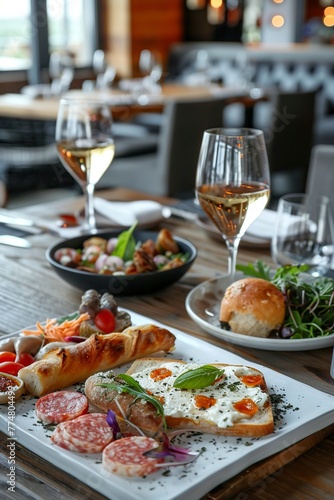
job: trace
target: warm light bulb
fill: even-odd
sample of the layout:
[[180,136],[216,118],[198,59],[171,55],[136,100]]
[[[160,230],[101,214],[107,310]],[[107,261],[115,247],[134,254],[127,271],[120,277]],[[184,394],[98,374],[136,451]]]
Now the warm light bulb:
[[273,2],[278,4],[283,3],[284,0],[272,0]]
[[223,3],[223,1],[221,0],[210,0],[211,5],[213,8],[217,8],[217,9],[222,7]]
[[283,16],[281,15],[275,15],[274,17],[273,15],[272,21],[271,19],[272,24],[275,28],[279,28],[283,26],[285,21]]
[[323,22],[324,26],[329,27],[333,27],[334,25],[334,15],[327,15],[327,16],[323,18]]
[[334,16],[334,7],[332,6],[333,7],[328,7],[324,9],[324,14],[325,18],[327,16]]

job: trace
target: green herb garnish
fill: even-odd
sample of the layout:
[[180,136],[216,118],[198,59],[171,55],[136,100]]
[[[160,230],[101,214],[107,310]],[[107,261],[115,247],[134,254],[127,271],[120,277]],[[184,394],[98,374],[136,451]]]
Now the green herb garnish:
[[131,260],[133,256],[136,246],[136,242],[133,233],[137,224],[137,220],[128,230],[122,232],[118,237],[117,244],[111,255],[117,256],[126,261]]
[[270,268],[263,262],[259,260],[254,263],[256,264],[251,264],[243,265],[237,264],[236,269],[244,273],[245,275],[258,278],[264,279],[268,281],[270,281]]
[[118,374],[117,377],[124,381],[124,384],[118,384],[117,382],[107,383],[101,383],[96,385],[103,387],[116,390],[120,393],[122,392],[126,392],[135,396],[135,400],[139,399],[143,399],[149,402],[156,408],[157,412],[163,419],[163,423],[165,428],[167,427],[164,414],[164,410],[162,404],[154,397],[148,394],[144,388],[132,377],[126,374]]
[[247,266],[237,265],[237,269],[246,275],[266,279],[278,287],[284,295],[286,303],[286,315],[283,323],[279,329],[279,333],[281,337],[286,338],[298,339],[303,338],[312,338],[322,336],[326,336],[334,333],[334,279],[324,277],[315,279],[309,278],[304,280],[300,275],[310,268],[306,265],[289,265],[280,267],[275,271],[261,261],[258,261],[253,264],[248,264]]
[[199,389],[204,388],[211,385],[219,378],[224,374],[224,369],[220,369],[211,365],[204,365],[198,368],[189,370],[185,372],[178,376],[174,382],[173,387],[184,389]]
[[57,324],[59,325],[65,322],[65,321],[69,321],[77,319],[80,315],[80,313],[78,312],[77,312],[58,318],[57,319]]

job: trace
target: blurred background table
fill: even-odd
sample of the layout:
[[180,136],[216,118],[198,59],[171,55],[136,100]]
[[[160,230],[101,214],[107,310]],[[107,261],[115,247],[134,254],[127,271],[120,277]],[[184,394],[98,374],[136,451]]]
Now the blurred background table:
[[[176,234],[192,241],[198,248],[198,258],[188,274],[173,286],[150,295],[117,298],[119,306],[149,317],[154,321],[160,321],[169,327],[178,329],[241,356],[250,362],[262,364],[330,394],[334,395],[334,383],[329,374],[332,349],[328,348],[311,351],[292,352],[264,351],[240,347],[219,340],[202,331],[189,317],[184,306],[187,294],[197,284],[227,271],[227,252],[224,243],[210,237],[192,222],[173,218],[161,221],[158,227],[166,227]],[[334,491],[333,468],[334,438],[332,425],[291,446],[279,453],[254,465],[205,496],[205,500],[217,500],[231,498],[261,499],[266,498],[302,498],[306,500],[331,498]],[[46,233],[29,236],[33,246],[29,250],[0,246],[0,333],[6,334],[34,324],[39,320],[63,315],[77,309],[82,293],[62,281],[53,271],[45,259],[45,251],[48,245],[56,241],[56,237]],[[16,476],[16,498],[35,498],[39,493],[42,498],[89,498],[98,500],[104,498],[71,476],[53,466],[30,451],[17,446]],[[260,259],[272,266],[269,249],[241,246],[239,256],[239,263],[247,263]],[[19,212],[27,216],[39,215],[45,217],[68,209],[62,201],[30,207]],[[109,199],[122,200],[147,199],[147,195],[123,189],[117,189],[98,193]],[[3,495],[6,495],[6,482],[7,462],[6,437],[1,434],[1,474]],[[71,210],[83,208],[83,199],[79,197],[69,202]],[[174,202],[170,198],[150,197],[164,203]]]
[[[208,97],[223,96],[229,98],[239,97],[249,95],[247,88],[237,87],[225,87],[216,85],[210,86],[188,86],[183,84],[171,83],[166,83],[161,86],[161,93],[157,94],[147,95],[147,102],[140,106],[136,101],[135,97],[129,93],[121,90],[115,89],[109,91],[91,92],[84,92],[80,90],[75,90],[69,91],[67,95],[75,97],[76,96],[99,97],[107,100],[112,107],[116,117],[118,117],[121,111],[117,109],[124,106],[128,106],[132,108],[132,113],[145,111],[149,112],[156,111],[161,111],[165,102],[172,99],[188,99]],[[42,98],[44,97],[34,98],[26,94],[12,93],[0,95],[0,116],[34,119],[55,120],[57,117],[59,98],[51,97]]]

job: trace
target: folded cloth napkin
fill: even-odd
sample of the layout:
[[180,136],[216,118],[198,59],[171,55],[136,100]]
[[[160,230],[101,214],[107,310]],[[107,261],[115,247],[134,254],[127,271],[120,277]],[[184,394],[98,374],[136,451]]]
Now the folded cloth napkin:
[[95,196],[94,203],[95,211],[106,218],[114,225],[118,225],[124,227],[131,226],[137,221],[139,226],[149,225],[158,222],[162,219],[162,212],[163,208],[161,204],[157,202],[149,200],[144,200],[129,202],[119,202],[109,201]]
[[246,235],[249,235],[261,238],[262,239],[271,240],[273,235],[276,223],[277,216],[277,212],[269,209],[265,209],[256,220],[252,224],[246,232]]

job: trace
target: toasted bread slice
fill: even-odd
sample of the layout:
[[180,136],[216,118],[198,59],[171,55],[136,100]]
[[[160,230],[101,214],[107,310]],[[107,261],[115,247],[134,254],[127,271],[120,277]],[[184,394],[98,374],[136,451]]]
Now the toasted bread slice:
[[263,374],[257,369],[247,366],[212,363],[211,365],[223,370],[223,374],[212,384],[202,389],[178,389],[173,387],[174,379],[183,372],[204,365],[197,365],[180,360],[157,358],[142,358],[134,362],[127,373],[137,380],[143,387],[162,402],[168,427],[176,429],[190,429],[211,434],[256,437],[267,435],[274,431],[274,421],[267,387]]

